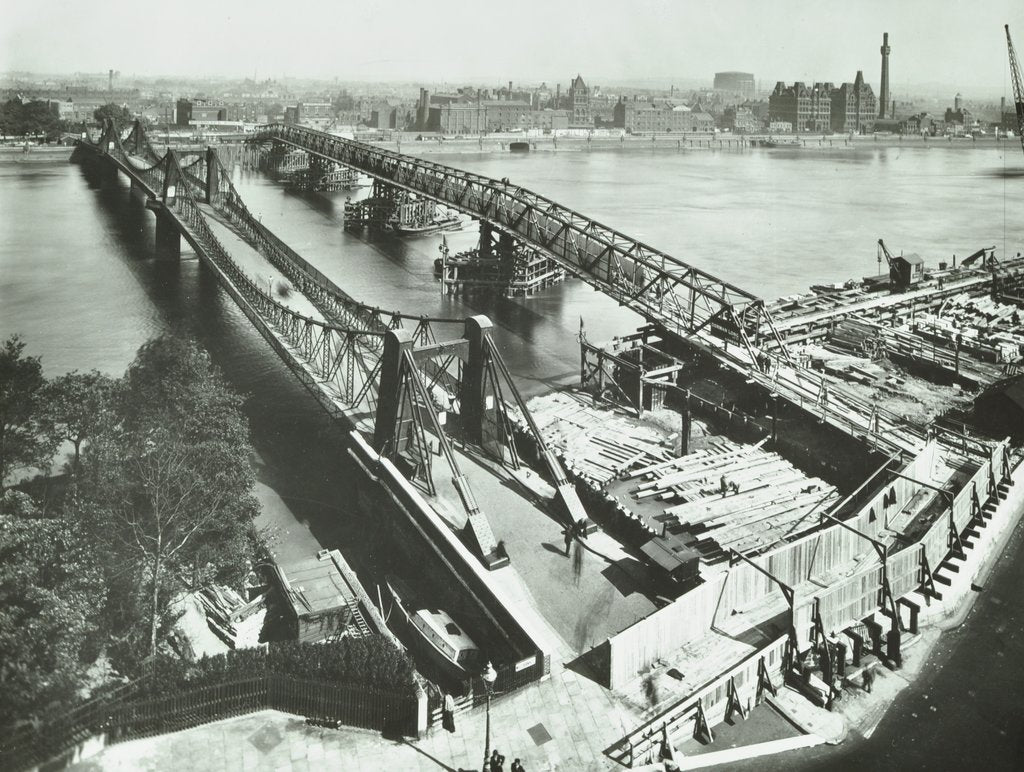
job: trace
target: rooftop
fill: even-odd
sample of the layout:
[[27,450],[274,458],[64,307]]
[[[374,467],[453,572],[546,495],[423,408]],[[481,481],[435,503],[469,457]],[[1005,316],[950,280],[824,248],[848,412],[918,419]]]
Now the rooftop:
[[355,602],[357,597],[332,558],[332,553],[325,551],[323,557],[311,557],[293,561],[277,566],[277,572],[286,596],[297,616],[301,617],[319,614],[348,606],[350,602]]

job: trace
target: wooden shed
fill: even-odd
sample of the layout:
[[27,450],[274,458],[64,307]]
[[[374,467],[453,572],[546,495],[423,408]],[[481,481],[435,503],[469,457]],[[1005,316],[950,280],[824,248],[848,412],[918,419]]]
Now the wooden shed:
[[353,584],[357,581],[338,550],[322,550],[318,555],[274,566],[294,627],[295,636],[298,641],[311,642],[334,639],[347,635],[364,635],[371,632],[360,609],[358,592]]

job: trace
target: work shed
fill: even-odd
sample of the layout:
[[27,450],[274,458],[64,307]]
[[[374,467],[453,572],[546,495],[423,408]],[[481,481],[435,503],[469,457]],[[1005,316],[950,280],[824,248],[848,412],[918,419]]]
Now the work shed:
[[924,260],[918,255],[913,253],[893,257],[890,267],[890,281],[893,289],[906,289],[919,282],[924,275]]
[[357,580],[338,550],[322,550],[318,555],[274,566],[297,641],[312,642],[335,639],[346,635],[359,636],[371,633],[360,607],[360,594]]

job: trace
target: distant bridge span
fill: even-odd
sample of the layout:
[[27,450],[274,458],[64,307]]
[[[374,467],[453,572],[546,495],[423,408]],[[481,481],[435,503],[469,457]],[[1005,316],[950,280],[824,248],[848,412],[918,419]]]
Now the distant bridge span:
[[798,364],[791,356],[762,300],[749,292],[522,187],[371,145],[299,126],[272,124],[261,127],[248,140],[254,142],[274,141],[352,167],[383,182],[432,199],[472,217],[485,220],[561,264],[578,277],[671,335],[685,340],[808,413],[890,454],[894,451],[917,453],[924,444],[925,431],[881,406],[863,399],[829,377]]
[[776,334],[763,301],[751,293],[527,189],[447,166],[303,127],[273,123],[258,129],[249,141],[277,141],[348,166],[400,188],[425,196],[480,220],[486,220],[566,267],[570,272],[668,332],[687,339],[711,326],[710,332],[728,337],[745,347],[752,360],[763,335],[771,335],[773,345],[788,359],[788,352]]

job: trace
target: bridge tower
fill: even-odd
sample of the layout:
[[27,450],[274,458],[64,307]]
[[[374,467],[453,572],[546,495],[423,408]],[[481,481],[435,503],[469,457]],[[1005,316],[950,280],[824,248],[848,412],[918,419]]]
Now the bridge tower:
[[176,258],[180,257],[181,239],[181,233],[174,219],[168,212],[168,208],[173,206],[178,192],[178,186],[183,182],[179,178],[178,167],[175,151],[168,149],[164,159],[164,181],[159,199],[147,201],[147,207],[152,209],[156,216],[156,252],[158,256]]
[[444,455],[451,473],[451,481],[468,516],[462,534],[485,565],[492,570],[508,564],[508,555],[499,546],[488,521],[478,505],[440,418],[446,412],[438,410],[436,392],[428,386],[421,369],[433,356],[458,354],[461,358],[472,358],[477,369],[482,350],[479,346],[475,358],[471,353],[472,343],[466,339],[416,349],[411,332],[403,329],[388,330],[384,340],[373,442],[374,450],[391,460],[412,482],[421,484],[432,495],[436,493],[432,464],[434,455]]

